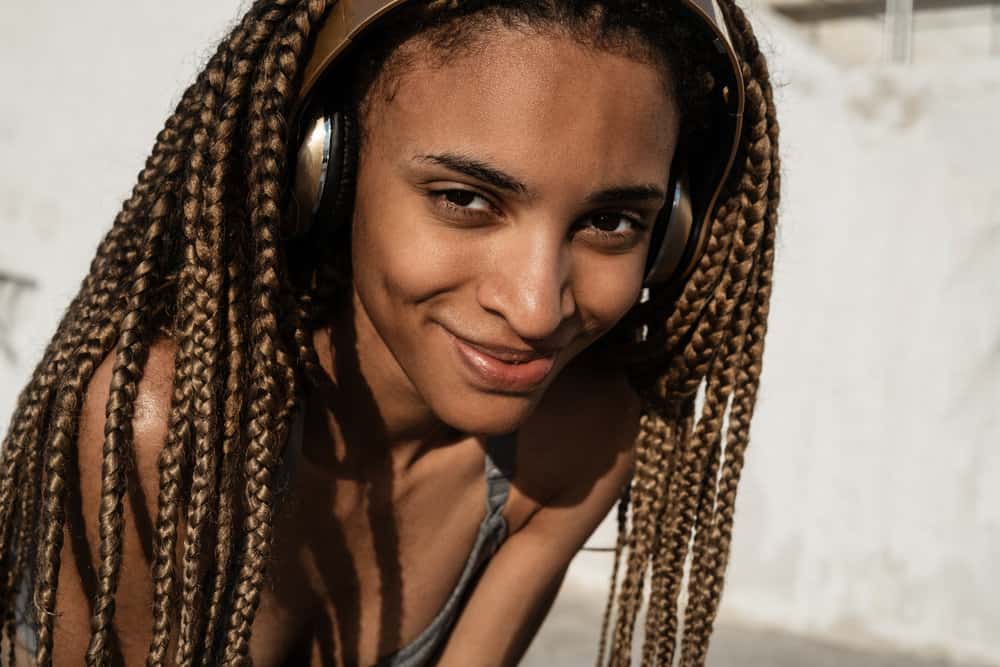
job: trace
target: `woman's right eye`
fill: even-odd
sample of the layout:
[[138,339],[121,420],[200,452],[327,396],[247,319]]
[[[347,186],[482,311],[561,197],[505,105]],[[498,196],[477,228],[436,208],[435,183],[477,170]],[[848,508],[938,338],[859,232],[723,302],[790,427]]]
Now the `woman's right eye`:
[[485,197],[474,191],[465,189],[451,188],[452,189],[433,190],[428,193],[435,205],[448,211],[466,215],[477,215],[491,211],[494,207]]

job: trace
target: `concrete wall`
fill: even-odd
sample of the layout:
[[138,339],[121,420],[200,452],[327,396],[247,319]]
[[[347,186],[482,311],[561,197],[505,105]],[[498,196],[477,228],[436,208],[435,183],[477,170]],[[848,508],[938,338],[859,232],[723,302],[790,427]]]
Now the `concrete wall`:
[[[1000,340],[1000,182],[997,165],[1000,148],[1000,60],[977,60],[949,66],[920,63],[911,68],[839,68],[784,22],[758,8],[754,15],[771,58],[783,131],[784,200],[773,310],[761,395],[738,508],[734,551],[724,603],[723,620],[757,623],[846,642],[871,642],[944,655],[973,657],[1000,663],[1000,581],[993,571],[1000,558]],[[148,1],[72,3],[43,1],[0,5],[0,78],[5,84],[0,111],[0,270],[34,276],[39,288],[13,306],[0,291],[0,339],[14,356],[0,355],[0,421],[6,423],[13,401],[84,273],[97,242],[128,192],[165,117],[238,10],[236,1],[156,3]],[[596,606],[606,585],[608,558],[591,552],[577,559],[566,588],[592,592]],[[606,527],[591,542],[602,545],[613,541]]]
[[1000,559],[1000,294],[1000,125],[1000,59],[896,68],[877,66],[844,71],[834,68],[774,17],[759,15],[779,87],[785,176],[782,233],[762,391],[739,509],[726,607],[728,614],[849,641],[884,641],[932,652],[1000,660],[1000,581],[994,571]]

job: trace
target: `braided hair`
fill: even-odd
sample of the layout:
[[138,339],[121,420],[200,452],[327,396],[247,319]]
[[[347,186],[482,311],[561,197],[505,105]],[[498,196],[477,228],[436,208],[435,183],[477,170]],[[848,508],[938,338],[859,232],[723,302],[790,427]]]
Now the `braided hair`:
[[[15,632],[24,624],[34,632],[36,664],[51,665],[61,551],[73,486],[80,413],[87,386],[103,358],[113,357],[102,452],[98,523],[100,542],[87,664],[108,664],[116,652],[113,623],[122,556],[126,475],[134,466],[133,420],[137,391],[152,343],[165,336],[177,346],[166,441],[159,456],[157,505],[152,550],[153,630],[147,664],[246,664],[251,630],[265,583],[274,523],[275,475],[297,403],[321,371],[309,332],[328,317],[350,279],[342,243],[317,256],[280,237],[292,142],[288,129],[309,42],[335,0],[258,0],[220,45],[164,125],[132,192],[111,227],[16,406],[0,455],[0,634],[10,650],[0,660],[13,665]],[[731,540],[734,507],[760,376],[770,294],[780,185],[777,124],[767,66],[748,20],[733,0],[720,0],[745,83],[746,106],[737,161],[712,214],[706,251],[681,290],[652,289],[599,344],[618,357],[643,402],[633,475],[621,500],[610,592],[598,645],[597,665],[629,666],[639,611],[648,597],[640,664],[659,665],[703,665],[722,590]],[[621,49],[671,68],[685,134],[696,136],[708,75],[698,67],[704,42],[672,3],[620,0],[423,0],[413,4],[420,21],[399,21],[364,50],[345,88],[358,107],[360,123],[370,91],[392,71],[396,47],[418,33],[441,53],[471,40],[474,29],[499,20],[514,26],[567,27],[573,36],[598,48]],[[686,580],[687,603],[681,614],[677,606]]]

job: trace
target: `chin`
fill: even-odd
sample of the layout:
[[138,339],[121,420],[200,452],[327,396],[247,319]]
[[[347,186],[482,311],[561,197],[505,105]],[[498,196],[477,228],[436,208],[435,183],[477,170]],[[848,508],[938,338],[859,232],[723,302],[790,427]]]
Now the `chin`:
[[507,434],[520,428],[532,414],[537,406],[540,396],[530,396],[490,394],[475,392],[476,396],[456,397],[460,400],[453,400],[435,410],[439,418],[449,426],[462,432],[485,436],[493,436]]

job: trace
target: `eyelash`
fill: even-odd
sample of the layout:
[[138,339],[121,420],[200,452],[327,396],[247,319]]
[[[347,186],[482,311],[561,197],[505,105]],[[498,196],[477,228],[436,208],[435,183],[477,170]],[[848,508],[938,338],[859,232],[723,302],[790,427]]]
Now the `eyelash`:
[[[490,209],[495,209],[492,203],[484,196],[472,190],[457,188],[448,188],[429,191],[428,195],[437,207],[464,217],[479,217],[486,212],[482,209],[472,209],[454,203],[447,200],[447,195],[457,193],[473,196],[473,200],[480,199],[486,202]],[[618,214],[619,220],[626,220],[634,229],[633,233],[619,232],[611,232],[593,227],[594,231],[599,237],[609,240],[625,240],[646,230],[649,225],[639,218],[622,214],[616,211],[598,211],[590,215],[589,220],[599,215]]]

